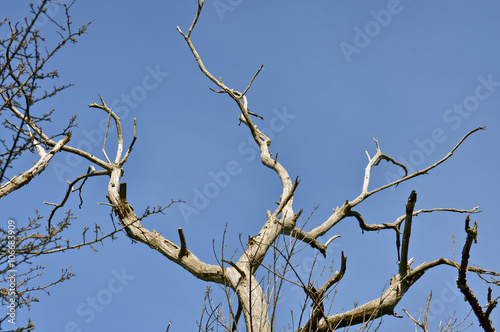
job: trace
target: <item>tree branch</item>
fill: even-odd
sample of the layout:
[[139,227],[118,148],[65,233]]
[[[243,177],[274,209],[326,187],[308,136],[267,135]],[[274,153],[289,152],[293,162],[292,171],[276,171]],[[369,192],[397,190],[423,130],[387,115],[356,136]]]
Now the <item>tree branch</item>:
[[489,288],[488,295],[488,300],[487,311],[483,312],[482,308],[474,293],[467,284],[466,275],[468,267],[468,262],[470,255],[470,250],[472,246],[472,241],[477,242],[477,222],[474,222],[474,228],[469,227],[470,219],[468,215],[465,222],[465,230],[467,234],[466,240],[463,248],[461,265],[460,266],[457,281],[457,286],[464,295],[466,300],[468,301],[482,328],[487,332],[494,332],[495,330],[489,317],[490,313],[497,304],[497,301],[491,301],[491,288]]
[[408,203],[406,205],[406,216],[404,229],[403,234],[401,253],[401,258],[399,264],[399,273],[402,278],[406,277],[409,267],[408,266],[408,256],[409,244],[411,233],[411,226],[413,214],[414,207],[417,199],[417,194],[415,190],[413,190],[410,195],[408,199]]
[[477,131],[486,129],[486,127],[478,127],[468,132],[452,149],[447,155],[437,162],[419,171],[417,171],[409,175],[406,175],[400,179],[391,183],[385,185],[366,193],[367,197],[377,192],[398,184],[405,181],[423,174],[427,174],[428,171],[436,167],[451,157],[461,144],[472,134]]
[[40,153],[40,160],[32,167],[28,170],[16,176],[6,183],[0,186],[0,198],[4,197],[13,191],[18,189],[30,182],[34,177],[44,171],[47,166],[54,155],[61,150],[64,146],[71,138],[71,132],[65,137],[56,143],[54,147],[47,153],[46,153],[40,145],[40,143],[36,143],[37,149],[40,149],[39,152],[43,151],[43,153]]
[[[372,159],[368,154],[369,161],[367,167],[366,165],[362,190],[359,196],[351,201],[347,200],[341,207],[337,207],[327,220],[320,225],[311,230],[309,233],[313,238],[317,238],[323,235],[327,232],[334,226],[346,217],[349,211],[370,196],[380,191],[396,185],[415,177],[425,174],[430,170],[436,167],[451,157],[458,148],[469,136],[477,131],[486,129],[483,127],[479,127],[468,132],[452,149],[447,155],[437,162],[421,170],[405,176],[398,180],[385,185],[371,191],[369,191],[369,186],[372,168],[378,164],[383,159],[392,161],[392,162],[406,170],[403,164],[398,163],[388,156],[384,155],[380,150],[379,143],[375,140],[377,147],[377,152]],[[460,210],[455,211],[459,212]]]
[[[42,142],[52,147],[56,147],[57,143],[47,136],[35,123],[32,119],[26,117],[18,110],[13,105],[9,105],[9,109],[18,117],[24,120],[27,125],[40,137]],[[63,145],[61,149],[63,151],[69,152],[80,156],[101,167],[109,170],[110,168],[108,164],[95,156],[89,153],[79,149],[71,147],[67,145]]]
[[[110,173],[106,170],[96,171],[93,166],[89,166],[87,173],[79,176],[71,182],[68,181],[68,188],[65,195],[63,199],[59,204],[43,202],[48,205],[53,205],[56,207],[52,210],[48,220],[48,228],[50,232],[51,226],[51,222],[53,217],[58,209],[64,206],[71,193],[76,190],[80,190],[85,182],[89,177],[106,175]],[[79,188],[75,189],[73,187],[79,180],[84,179],[82,183]]]

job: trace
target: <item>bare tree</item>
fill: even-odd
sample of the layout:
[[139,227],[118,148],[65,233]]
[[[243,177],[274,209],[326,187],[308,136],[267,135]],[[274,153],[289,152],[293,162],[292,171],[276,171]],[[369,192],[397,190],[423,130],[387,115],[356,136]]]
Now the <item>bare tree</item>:
[[[439,161],[413,173],[409,173],[406,166],[383,152],[376,139],[373,157],[367,152],[368,161],[365,170],[362,189],[358,196],[337,207],[326,220],[318,221],[311,216],[301,224],[302,211],[294,209],[294,195],[300,183],[299,179],[292,180],[286,168],[278,158],[278,151],[271,152],[271,141],[253,120],[262,116],[250,111],[247,93],[263,67],[259,68],[242,92],[226,85],[221,78],[217,79],[205,66],[191,38],[204,4],[201,0],[193,21],[186,34],[178,27],[202,73],[214,84],[213,92],[226,94],[237,104],[239,121],[247,127],[259,151],[262,164],[276,173],[281,185],[281,194],[275,209],[267,212],[267,218],[261,221],[262,227],[257,235],[248,237],[248,241],[240,239],[242,253],[226,255],[224,243],[220,251],[214,248],[217,264],[212,264],[202,261],[188,248],[189,241],[182,228],[178,228],[179,244],[144,226],[142,222],[149,214],[162,212],[177,200],[164,207],[160,206],[138,215],[127,198],[126,185],[122,180],[125,164],[130,157],[137,138],[137,123],[134,118],[133,134],[127,136],[120,119],[102,96],[99,103],[92,103],[88,107],[104,112],[108,118],[107,130],[103,145],[103,159],[69,145],[71,123],[60,135],[65,137],[59,141],[54,140],[55,135],[48,135],[39,123],[44,119],[36,119],[29,113],[31,102],[53,95],[49,93],[37,99],[33,97],[34,87],[24,91],[25,83],[11,75],[13,91],[2,87],[3,108],[8,109],[21,123],[17,125],[7,123],[15,134],[13,148],[8,150],[3,166],[5,170],[20,152],[33,147],[41,150],[41,164],[35,169],[26,171],[6,184],[5,194],[21,187],[42,170],[51,159],[45,155],[52,155],[58,151],[74,154],[87,160],[92,164],[88,171],[71,182],[61,203],[56,204],[48,222],[74,191],[80,191],[85,182],[96,176],[108,178],[107,195],[108,203],[113,212],[111,218],[118,217],[119,226],[108,234],[98,237],[96,224],[96,239],[78,245],[90,245],[123,230],[131,240],[147,245],[187,271],[197,278],[218,285],[223,289],[225,297],[222,304],[214,302],[211,292],[207,291],[199,327],[200,331],[210,331],[215,325],[226,331],[238,330],[241,315],[247,331],[276,331],[275,312],[279,305],[280,292],[284,283],[293,283],[304,291],[304,300],[298,315],[298,326],[290,326],[291,330],[299,332],[328,331],[356,326],[363,330],[372,328],[375,320],[385,315],[394,316],[396,307],[407,292],[430,269],[442,265],[448,265],[460,271],[467,270],[481,275],[498,276],[496,272],[441,258],[412,267],[413,259],[409,259],[412,219],[419,214],[442,211],[456,213],[476,213],[478,208],[466,209],[450,208],[416,209],[417,194],[414,190],[409,195],[404,214],[391,223],[370,224],[356,208],[372,195],[429,172],[450,158],[468,137],[485,128],[479,127],[469,132]],[[294,268],[293,258],[297,251],[308,250],[319,259],[327,258],[327,248],[339,235],[330,235],[326,241],[321,239],[343,220],[350,217],[355,218],[363,231],[394,231],[399,263],[388,285],[380,296],[344,312],[330,312],[335,288],[348,268],[348,258],[342,253],[334,253],[340,263],[325,269],[326,282],[319,284],[312,268],[308,280],[303,280]],[[403,170],[405,174],[402,178],[374,189],[370,189],[372,170],[384,160]],[[108,157],[106,142],[112,125],[116,129],[117,151]],[[65,247],[57,246],[42,253],[52,253],[78,247],[69,245]],[[39,248],[27,250],[29,260],[41,252]],[[26,100],[23,109],[13,100],[20,95]],[[28,72],[20,71],[36,78],[38,66]],[[70,213],[65,221],[57,227],[63,229],[69,225]],[[68,42],[76,35],[71,33],[68,19]],[[48,153],[41,149],[42,145],[53,149]],[[427,330],[427,320],[419,326]],[[54,234],[49,223],[49,235]],[[310,222],[316,226],[308,229]],[[486,311],[488,315],[495,305]],[[63,272],[62,278],[69,276]]]
[[[36,133],[31,132],[28,123],[35,123],[39,126],[51,120],[51,116],[54,110],[40,114],[31,111],[35,104],[52,97],[71,86],[67,85],[55,86],[48,88],[47,80],[52,80],[58,77],[57,70],[47,71],[47,65],[60,50],[68,43],[75,43],[78,37],[84,33],[88,25],[83,26],[76,31],[72,30],[71,17],[69,13],[72,4],[60,4],[46,0],[38,6],[31,4],[31,18],[21,22],[14,23],[7,19],[0,22],[0,28],[4,29],[8,37],[0,40],[1,54],[0,81],[2,104],[0,108],[0,115],[4,116],[3,126],[14,134],[9,142],[5,136],[1,141],[4,151],[0,153],[0,198],[20,188],[45,169],[53,155],[62,149],[71,137],[69,130],[73,127],[75,118],[71,118],[66,128],[50,137],[51,145],[44,141],[40,143]],[[36,149],[41,159],[31,168],[10,179],[6,177],[7,171],[24,151]],[[41,16],[45,16],[51,22],[60,38],[56,45],[49,45],[45,38],[37,28],[36,23]],[[64,22],[58,22],[46,14],[49,2],[64,8],[66,14]],[[11,113],[14,117],[14,122],[10,121],[4,112]],[[48,145],[52,147],[50,151],[46,152],[42,145]],[[51,140],[59,136],[64,137],[57,142]]]
[[[54,154],[62,150],[75,151],[65,145],[71,140],[71,129],[76,126],[75,117],[69,118],[67,126],[56,133],[49,134],[41,129],[43,124],[51,121],[55,109],[42,113],[36,106],[45,100],[53,97],[71,86],[67,84],[56,86],[46,82],[58,79],[58,70],[47,70],[56,55],[68,44],[77,42],[77,37],[85,33],[88,24],[75,30],[71,21],[70,10],[74,2],[64,4],[48,0],[44,0],[38,5],[30,5],[30,17],[21,22],[13,22],[8,17],[0,22],[0,28],[5,38],[0,39],[0,115],[4,127],[11,135],[4,132],[0,140],[0,199],[26,185],[46,169]],[[11,312],[24,307],[30,308],[33,303],[39,301],[37,293],[44,292],[48,294],[50,287],[76,276],[70,269],[62,270],[60,277],[45,284],[36,281],[44,272],[44,265],[34,265],[37,256],[79,248],[85,245],[90,245],[112,235],[116,232],[88,241],[84,238],[83,243],[70,246],[68,240],[64,240],[62,236],[63,231],[70,227],[73,216],[70,210],[55,226],[51,225],[52,213],[47,222],[37,211],[35,216],[21,225],[17,225],[14,220],[10,220],[5,228],[0,228],[0,281],[7,286],[0,289],[1,304],[8,305],[7,314],[0,316],[0,324],[12,318]],[[10,177],[10,173],[19,170],[16,164],[25,154],[27,158],[36,153],[40,159],[30,168]],[[48,24],[46,34],[56,33],[60,38],[54,45],[38,28],[37,24],[42,16]],[[49,5],[59,7],[64,13],[62,20],[56,20],[49,15],[47,10]],[[72,186],[79,181],[94,174],[86,174],[69,185],[68,192],[80,190]],[[24,327],[20,327],[15,331],[29,331],[34,329],[34,325],[30,322]],[[54,207],[54,212],[64,205],[64,201]],[[19,273],[21,266],[27,266]]]

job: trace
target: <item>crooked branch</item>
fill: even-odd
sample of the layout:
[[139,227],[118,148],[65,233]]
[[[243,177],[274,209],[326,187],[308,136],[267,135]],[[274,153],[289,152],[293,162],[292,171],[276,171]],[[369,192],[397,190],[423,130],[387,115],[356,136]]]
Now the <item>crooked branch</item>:
[[[477,131],[486,129],[486,127],[478,127],[468,132],[452,149],[448,154],[441,159],[435,163],[421,170],[405,176],[400,179],[380,187],[371,191],[367,191],[366,196],[369,196],[377,192],[400,183],[408,180],[415,177],[425,174],[430,170],[436,167],[451,157],[461,144],[471,135]],[[369,175],[368,177],[368,183],[369,181]],[[365,188],[368,188],[367,184]],[[400,166],[403,164],[399,164]]]
[[468,215],[465,222],[465,230],[467,234],[466,240],[463,248],[461,265],[460,266],[457,281],[457,286],[464,295],[465,299],[468,301],[482,328],[487,332],[491,332],[495,331],[489,318],[489,316],[495,306],[497,305],[497,301],[491,299],[491,288],[489,288],[487,309],[485,313],[474,293],[468,285],[466,278],[466,273],[468,269],[468,262],[473,241],[477,243],[477,222],[474,222],[474,228],[469,228],[470,219]]
[[[48,205],[53,205],[56,207],[52,210],[48,220],[48,228],[50,232],[51,226],[51,222],[53,217],[58,209],[64,206],[71,193],[77,190],[81,190],[85,182],[89,177],[105,175],[109,175],[109,172],[106,170],[95,171],[94,167],[90,166],[86,174],[83,174],[79,176],[71,182],[68,182],[68,188],[64,197],[60,204],[43,202]],[[76,183],[83,179],[83,183],[76,189],[73,188]],[[81,194],[80,197],[81,200]]]

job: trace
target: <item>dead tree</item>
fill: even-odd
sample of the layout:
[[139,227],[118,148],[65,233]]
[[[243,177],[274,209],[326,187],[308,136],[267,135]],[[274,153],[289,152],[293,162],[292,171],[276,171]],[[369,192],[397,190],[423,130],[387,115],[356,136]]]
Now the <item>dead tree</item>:
[[[55,209],[63,206],[74,185],[96,176],[108,177],[107,198],[114,215],[118,217],[120,226],[116,231],[124,230],[132,240],[145,244],[199,279],[220,285],[236,295],[238,307],[230,310],[227,330],[236,330],[239,317],[243,316],[247,332],[269,332],[273,330],[274,308],[279,292],[279,283],[290,282],[283,273],[264,267],[264,259],[271,254],[284,257],[286,263],[293,270],[291,261],[293,246],[286,250],[278,248],[279,239],[283,238],[310,246],[312,251],[326,257],[328,246],[338,235],[330,235],[326,241],[323,237],[345,218],[355,218],[363,231],[389,230],[395,233],[400,260],[389,285],[381,296],[345,312],[330,314],[326,301],[330,291],[342,278],[348,266],[348,258],[341,253],[337,254],[340,259],[339,272],[332,273],[324,284],[316,285],[299,280],[294,282],[304,291],[304,295],[312,303],[312,313],[302,320],[296,332],[328,331],[370,322],[385,315],[394,315],[394,309],[409,289],[430,269],[440,265],[447,265],[459,270],[461,265],[449,259],[441,258],[412,267],[413,259],[408,260],[413,217],[420,214],[441,211],[460,213],[476,213],[477,209],[436,208],[415,210],[418,195],[414,190],[409,196],[404,214],[391,223],[371,224],[356,210],[359,205],[374,194],[429,172],[450,158],[463,142],[472,134],[485,128],[480,127],[470,131],[439,161],[419,171],[409,174],[406,167],[381,151],[379,142],[375,140],[376,151],[372,157],[367,152],[368,160],[365,170],[362,189],[358,196],[346,201],[324,221],[309,220],[315,226],[307,231],[298,223],[303,211],[294,209],[294,195],[299,185],[299,179],[292,180],[286,168],[278,158],[278,152],[271,152],[271,140],[259,128],[253,119],[262,117],[249,110],[249,102],[246,95],[263,66],[259,68],[242,92],[226,85],[221,78],[217,79],[205,66],[192,41],[191,37],[205,2],[200,0],[194,20],[186,34],[178,27],[179,33],[183,36],[201,71],[215,86],[212,90],[218,93],[226,94],[236,103],[239,121],[247,127],[259,151],[262,164],[274,172],[281,182],[281,193],[275,209],[267,212],[266,218],[260,221],[262,227],[257,235],[249,237],[241,255],[230,259],[224,256],[215,265],[202,261],[189,248],[189,236],[179,227],[177,244],[154,230],[147,229],[141,222],[145,216],[167,208],[160,207],[152,211],[148,210],[141,216],[136,213],[127,198],[126,187],[122,180],[125,165],[137,140],[135,119],[133,134],[129,137],[130,143],[126,145],[124,132],[120,119],[101,97],[99,103],[91,103],[89,107],[106,113],[108,117],[108,129],[112,126],[116,127],[117,142],[116,151],[110,158],[106,150],[107,132],[103,144],[104,159],[72,147],[67,143],[61,143],[61,152],[75,154],[87,160],[93,165],[87,172],[71,182],[64,200]],[[400,179],[374,189],[369,188],[373,168],[384,160],[404,170],[405,175]],[[48,135],[29,114],[6,102],[6,106],[24,123],[38,140],[49,147],[55,148],[59,143]],[[278,286],[273,294],[274,300],[268,297],[260,282],[258,275],[261,271],[274,275]],[[497,273],[468,265],[467,270],[483,275],[498,275]]]
[[[361,228],[366,231],[389,229],[395,230],[398,241],[402,237],[399,267],[390,284],[382,296],[346,312],[327,316],[324,312],[323,298],[326,291],[341,278],[346,268],[346,259],[342,257],[340,271],[318,289],[302,285],[306,295],[312,299],[314,311],[310,318],[298,331],[329,331],[342,327],[355,325],[373,320],[384,315],[393,315],[395,307],[410,287],[414,284],[430,269],[439,265],[449,265],[458,269],[460,265],[443,257],[428,263],[423,263],[414,268],[410,266],[412,261],[408,261],[412,217],[423,212],[446,211],[464,213],[475,213],[476,209],[469,210],[449,209],[436,209],[414,210],[417,195],[414,191],[409,196],[405,214],[392,223],[380,224],[367,224],[359,212],[355,211],[355,207],[373,194],[428,172],[450,158],[454,152],[470,134],[485,128],[481,126],[467,133],[447,155],[437,162],[419,171],[409,174],[406,167],[381,151],[379,144],[375,139],[377,153],[372,157],[368,154],[368,163],[366,167],[362,190],[358,197],[346,201],[341,207],[337,207],[329,218],[307,232],[297,227],[296,223],[301,211],[295,214],[293,206],[293,197],[299,181],[292,182],[287,170],[278,160],[278,153],[270,153],[271,141],[251,119],[259,115],[249,112],[247,93],[262,68],[262,65],[249,82],[248,86],[241,92],[225,85],[222,78],[218,79],[207,70],[192,41],[191,36],[203,7],[204,0],[198,2],[198,9],[193,22],[186,34],[177,28],[186,41],[201,71],[217,87],[214,92],[226,94],[235,101],[239,110],[239,120],[248,127],[253,138],[260,151],[261,163],[275,172],[281,181],[282,192],[278,206],[274,211],[269,211],[260,232],[248,244],[248,248],[234,264],[223,269],[215,275],[212,281],[219,282],[218,275],[226,275],[226,281],[237,295],[244,314],[247,331],[271,331],[265,296],[255,278],[255,273],[259,269],[264,258],[281,233],[309,244],[325,256],[328,244],[332,241],[333,237],[323,243],[318,240],[346,217],[353,217],[357,219]],[[378,165],[383,159],[405,170],[405,176],[398,180],[375,189],[369,189],[372,168]],[[473,267],[467,268],[478,273],[499,275],[495,272]],[[404,229],[401,235],[399,226],[404,220]],[[135,232],[143,234],[143,230]]]

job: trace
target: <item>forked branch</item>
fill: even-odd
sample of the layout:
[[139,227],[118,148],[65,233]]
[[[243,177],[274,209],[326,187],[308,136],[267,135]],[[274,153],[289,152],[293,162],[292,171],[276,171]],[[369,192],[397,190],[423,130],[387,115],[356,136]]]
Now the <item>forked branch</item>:
[[[406,175],[400,179],[390,183],[368,192],[366,192],[366,195],[369,196],[377,192],[398,184],[408,180],[415,177],[425,174],[432,169],[436,167],[451,157],[461,144],[471,135],[477,131],[486,129],[486,127],[478,127],[468,132],[452,149],[448,154],[441,159],[435,163],[423,169],[408,175]],[[366,189],[368,189],[369,175],[367,180],[365,176]]]
[[[351,201],[347,200],[341,207],[337,207],[327,220],[320,225],[310,231],[309,234],[311,237],[316,238],[323,235],[327,232],[334,226],[346,217],[351,216],[357,217],[361,226],[366,226],[367,224],[358,217],[361,215],[354,213],[350,213],[351,210],[370,196],[378,192],[418,176],[425,174],[430,170],[436,167],[451,157],[461,144],[471,135],[477,131],[486,129],[483,127],[479,127],[470,131],[453,147],[449,153],[437,162],[419,171],[406,175],[400,179],[387,184],[373,190],[369,191],[369,186],[371,178],[373,166],[376,166],[382,160],[388,160],[405,169],[405,173],[407,173],[406,168],[403,164],[398,163],[390,157],[383,154],[377,141],[375,140],[377,148],[377,152],[373,158],[368,155],[369,162],[366,167],[362,189],[358,197],[357,197]],[[386,224],[380,228],[393,228],[393,225]],[[449,209],[449,211],[460,212],[465,210]],[[446,210],[448,209],[432,209],[433,211]],[[419,212],[430,212],[429,210]]]
[[46,153],[40,145],[40,143],[36,143],[36,146],[40,154],[40,160],[28,170],[12,178],[11,180],[0,186],[0,198],[1,198],[7,195],[11,192],[20,188],[28,183],[37,175],[44,171],[48,165],[53,156],[63,148],[65,144],[69,142],[71,138],[71,133],[70,133],[55,144],[53,148],[48,152]]

